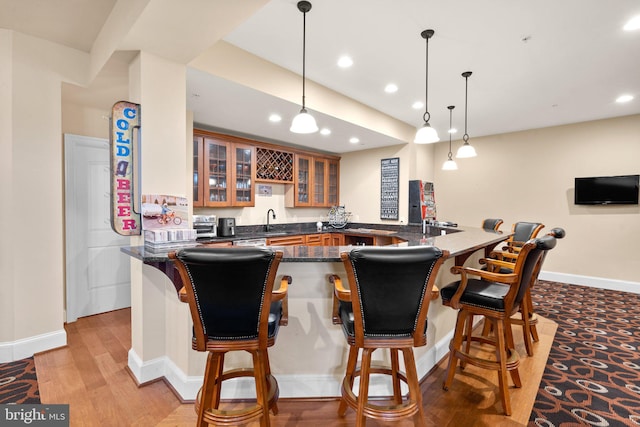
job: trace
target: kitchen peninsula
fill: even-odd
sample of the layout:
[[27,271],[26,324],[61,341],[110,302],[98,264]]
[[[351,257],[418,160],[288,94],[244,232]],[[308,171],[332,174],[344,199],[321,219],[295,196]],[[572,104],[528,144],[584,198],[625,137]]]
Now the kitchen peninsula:
[[[288,275],[294,279],[289,288],[289,325],[281,328],[276,345],[270,349],[271,368],[279,383],[281,397],[328,397],[339,396],[340,384],[345,367],[347,349],[340,327],[332,324],[332,286],[326,278],[331,274],[337,274],[346,282],[346,276],[339,254],[352,246],[296,246],[273,246],[285,252],[277,276]],[[149,251],[142,246],[122,248],[124,252],[132,256],[132,270],[141,272],[143,278],[142,289],[132,289],[132,347],[129,353],[129,368],[137,381],[142,384],[161,378],[165,379],[182,400],[193,400],[202,382],[205,355],[191,350],[191,322],[188,306],[179,301],[177,293],[183,284],[177,282],[166,253]],[[486,247],[494,247],[509,235],[471,227],[449,228],[432,226],[424,236],[419,226],[391,226],[350,224],[349,228],[315,232],[303,232],[307,235],[332,233],[338,235],[368,237],[400,246],[431,245],[450,251],[450,256],[437,277],[437,286],[443,286],[454,279],[448,269],[455,264],[476,262]],[[455,322],[455,311],[441,305],[438,298],[430,304],[426,347],[416,348],[416,359],[419,377],[423,377],[447,353]],[[239,381],[222,392],[224,398],[242,398],[251,396],[252,384]],[[248,360],[244,354],[229,354],[228,365],[247,366]],[[388,393],[383,385],[371,382],[372,393]],[[237,235],[224,241],[241,240],[243,236],[240,229]],[[283,229],[281,235],[297,233],[289,229]],[[223,239],[218,239],[213,243],[220,244]],[[250,237],[259,237],[255,232]]]

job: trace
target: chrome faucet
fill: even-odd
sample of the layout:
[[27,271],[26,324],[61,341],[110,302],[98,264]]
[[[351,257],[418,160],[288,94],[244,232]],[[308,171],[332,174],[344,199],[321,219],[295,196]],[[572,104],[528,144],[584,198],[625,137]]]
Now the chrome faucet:
[[272,219],[276,219],[276,217],[275,213],[273,209],[268,209],[267,214],[267,220],[265,228],[266,233],[267,232],[269,232],[271,227],[269,223],[269,214],[271,211],[272,217]]

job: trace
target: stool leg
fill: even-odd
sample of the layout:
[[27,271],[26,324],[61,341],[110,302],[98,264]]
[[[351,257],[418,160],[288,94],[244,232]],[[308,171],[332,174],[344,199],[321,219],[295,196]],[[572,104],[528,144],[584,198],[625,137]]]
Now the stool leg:
[[496,356],[499,367],[498,373],[499,385],[499,390],[504,411],[506,415],[511,415],[510,395],[509,395],[507,375],[507,354],[505,338],[504,322],[497,320],[494,325],[496,336]]
[[443,384],[443,389],[447,391],[453,380],[458,359],[456,352],[461,348],[463,338],[465,322],[467,316],[465,311],[461,309],[458,312],[454,335],[454,336],[450,343],[449,347],[450,351],[447,372],[447,376]]
[[[466,313],[466,323],[464,335],[465,341],[466,339],[464,353],[469,354],[471,347],[472,340],[473,326],[474,315],[470,313]],[[461,359],[460,364],[461,368],[464,369],[466,365],[466,361]]]
[[205,427],[209,425],[204,419],[204,414],[206,410],[212,406],[216,392],[216,388],[219,388],[218,373],[218,365],[222,356],[223,355],[212,352],[209,352],[207,358],[206,366],[205,368],[203,385],[200,391],[200,399],[197,414],[197,425],[201,427]]
[[[354,375],[357,363],[358,353],[359,352],[358,348],[354,346],[350,346],[345,376],[346,379],[348,379],[348,384],[351,390],[353,387],[354,379]],[[338,415],[342,417],[346,414],[347,407],[347,403],[344,397],[343,397],[340,402],[338,410]],[[346,392],[342,391],[342,396],[344,396]],[[343,387],[344,389],[344,382]]]
[[417,414],[414,417],[416,426],[422,427],[426,427],[425,422],[425,416],[422,401],[422,396],[418,379],[414,356],[412,348],[403,348],[402,350],[406,372],[407,382],[409,390],[409,400],[415,400],[418,410]]
[[399,371],[398,349],[392,348],[390,350],[391,361],[392,379],[394,399],[395,404],[402,404],[402,397],[401,393],[400,380],[398,375]]
[[362,352],[362,356],[360,374],[360,384],[357,399],[358,403],[357,407],[356,422],[356,427],[364,427],[366,423],[366,418],[364,414],[364,408],[368,403],[368,395],[370,371],[371,360],[371,356],[374,349],[364,348]]
[[[265,368],[265,378],[267,378],[271,375],[269,358],[268,355],[268,350],[264,350]],[[271,410],[274,415],[277,415],[279,411],[277,405],[277,401],[274,401],[271,407]],[[267,389],[267,395],[269,394]]]
[[218,353],[213,369],[215,369],[215,379],[213,393],[211,399],[211,407],[217,409],[219,408],[220,404],[221,391],[222,381],[219,379],[223,376],[225,352],[221,352],[223,353]]
[[254,374],[256,389],[256,394],[257,404],[262,406],[262,417],[260,421],[260,427],[270,427],[270,425],[268,395],[268,391],[266,379],[265,358],[263,349],[250,352],[253,354]]

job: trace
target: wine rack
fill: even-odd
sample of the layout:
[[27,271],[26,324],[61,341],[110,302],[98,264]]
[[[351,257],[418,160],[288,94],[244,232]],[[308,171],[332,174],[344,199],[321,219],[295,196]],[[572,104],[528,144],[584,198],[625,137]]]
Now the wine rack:
[[293,153],[268,149],[266,148],[256,147],[257,171],[256,179],[261,180],[276,181],[280,182],[293,183],[294,179],[293,162]]

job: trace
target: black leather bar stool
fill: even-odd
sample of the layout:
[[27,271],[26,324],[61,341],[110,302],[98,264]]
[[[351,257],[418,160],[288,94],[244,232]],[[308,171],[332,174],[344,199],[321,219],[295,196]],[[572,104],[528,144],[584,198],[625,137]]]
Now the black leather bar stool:
[[[538,342],[539,338],[537,330],[538,319],[534,311],[531,294],[531,290],[537,282],[540,271],[549,251],[545,251],[534,271],[531,284],[527,290],[524,300],[520,307],[519,313],[511,319],[512,324],[522,325],[523,329],[523,335],[525,343],[525,347],[529,356],[533,356],[533,342]],[[495,260],[487,261],[501,272],[512,272],[518,255],[517,253],[504,253],[502,257],[503,262]],[[558,239],[562,239],[567,235],[563,228],[557,227],[550,230],[548,234]],[[486,323],[483,331],[483,335],[489,334],[489,328]]]
[[[412,247],[360,247],[341,254],[348,278],[349,290],[344,287],[339,277],[335,275],[328,277],[334,285],[334,323],[341,325],[349,347],[348,363],[341,390],[342,397],[338,410],[339,416],[344,416],[348,406],[356,411],[356,426],[364,426],[367,418],[390,421],[413,417],[416,425],[425,426],[425,418],[422,405],[422,399],[412,347],[424,346],[426,342],[427,314],[437,273],[449,253],[434,247],[416,246]],[[376,405],[369,402],[369,382],[371,374],[390,374],[393,391],[392,404]],[[372,353],[379,348],[389,348],[391,366],[371,366]],[[406,373],[400,372],[398,352],[402,352]],[[408,393],[405,398],[401,393],[401,380],[408,385]],[[352,390],[356,376],[360,381],[358,394]],[[356,367],[361,349],[362,351],[360,367]]]
[[[274,345],[279,327],[287,322],[286,303],[287,290],[291,277],[283,276],[279,290],[273,290],[277,269],[283,254],[268,248],[240,247],[203,248],[197,247],[181,250],[168,256],[174,260],[183,282],[193,321],[193,335],[192,346],[194,350],[208,352],[203,385],[196,398],[195,409],[198,415],[197,426],[205,426],[209,423],[219,425],[236,425],[259,419],[261,426],[270,426],[269,410],[277,415],[278,384],[270,369],[267,348]],[[224,381],[240,377],[254,377],[256,392],[256,405],[244,409],[226,410],[220,409],[221,388]],[[232,351],[246,351],[253,356],[253,368],[224,371],[225,354]]]
[[[522,245],[511,273],[504,274],[467,267],[456,266],[451,269],[452,273],[461,275],[461,280],[451,283],[440,290],[443,304],[458,310],[454,336],[450,343],[450,351],[447,374],[443,387],[447,391],[453,382],[458,360],[462,368],[468,363],[481,368],[496,370],[498,374],[500,396],[505,415],[512,415],[507,374],[509,373],[515,386],[520,388],[522,384],[518,370],[519,358],[513,339],[511,318],[519,309],[531,284],[535,270],[545,252],[556,246],[556,238],[550,235],[539,238],[530,240]],[[476,315],[484,316],[485,322],[491,324],[493,332],[492,337],[483,335],[473,336],[473,320]],[[474,349],[473,343],[490,344],[495,348],[495,359],[481,358]]]

